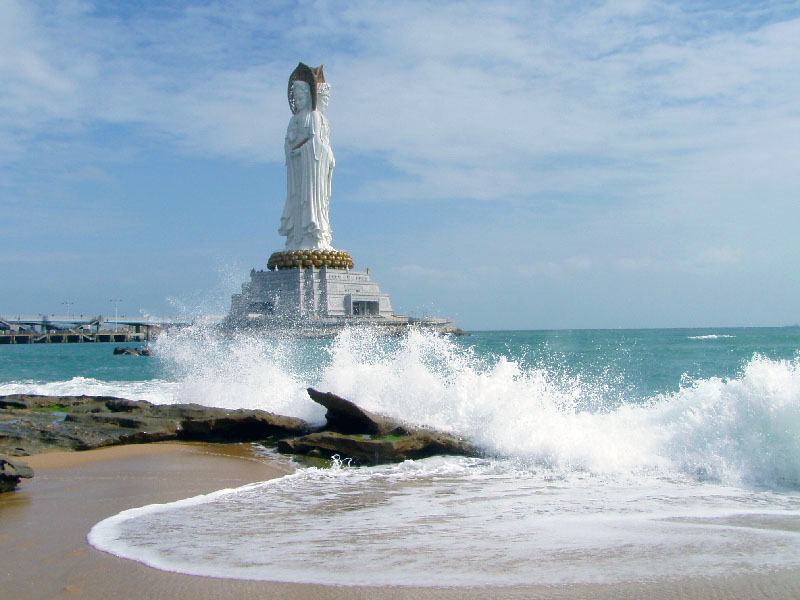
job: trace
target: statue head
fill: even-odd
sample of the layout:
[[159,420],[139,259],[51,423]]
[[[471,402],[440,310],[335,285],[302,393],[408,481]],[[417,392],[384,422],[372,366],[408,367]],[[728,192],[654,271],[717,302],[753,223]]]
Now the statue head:
[[329,100],[330,96],[330,84],[326,83],[316,83],[317,91],[317,110],[324,113],[328,105]]
[[308,84],[310,92],[310,110],[316,110],[317,106],[317,95],[318,85],[325,82],[323,71],[323,65],[313,68],[300,62],[291,75],[289,79],[288,90],[288,100],[292,113],[296,113],[298,109],[295,103],[294,94],[294,83],[298,81],[302,81]]
[[307,82],[298,80],[293,82],[292,89],[292,93],[294,104],[294,113],[305,110],[311,110],[312,104],[311,90]]

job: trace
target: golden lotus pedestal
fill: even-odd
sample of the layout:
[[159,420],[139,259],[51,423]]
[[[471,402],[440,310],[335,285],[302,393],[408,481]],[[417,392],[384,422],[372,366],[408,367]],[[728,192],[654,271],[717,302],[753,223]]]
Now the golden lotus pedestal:
[[354,263],[350,254],[344,251],[313,250],[278,251],[271,255],[268,261],[268,270],[282,270],[315,268],[319,269],[323,268],[332,269],[349,270],[354,268]]

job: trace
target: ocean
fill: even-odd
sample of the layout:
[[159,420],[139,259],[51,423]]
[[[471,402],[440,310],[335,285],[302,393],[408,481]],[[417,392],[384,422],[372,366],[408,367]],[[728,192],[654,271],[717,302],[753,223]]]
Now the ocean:
[[154,357],[113,356],[110,344],[0,346],[0,394],[20,393],[113,395],[159,403],[193,402],[231,408],[259,408],[322,423],[325,411],[307,398],[308,385],[343,396],[370,410],[460,434],[484,450],[482,458],[441,457],[370,468],[351,467],[344,456],[329,469],[302,468],[283,478],[167,504],[134,508],[95,525],[88,538],[94,547],[168,571],[245,579],[356,585],[465,586],[625,582],[769,572],[800,567],[800,328],[740,328],[476,332],[464,338],[444,338],[415,330],[403,338],[383,338],[363,329],[348,330],[330,341],[242,336],[224,339],[198,326],[169,333],[154,343]]

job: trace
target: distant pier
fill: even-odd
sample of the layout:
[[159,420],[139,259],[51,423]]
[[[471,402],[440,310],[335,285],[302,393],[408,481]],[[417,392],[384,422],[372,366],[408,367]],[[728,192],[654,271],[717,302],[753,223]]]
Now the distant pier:
[[80,343],[125,342],[146,342],[154,340],[166,327],[185,326],[190,323],[173,319],[132,319],[121,318],[109,323],[101,317],[78,318],[50,315],[52,316],[0,316],[0,344]]
[[4,331],[0,333],[0,344],[22,344],[45,343],[84,343],[107,342],[143,342],[153,340],[156,336],[149,327],[146,333],[131,332],[126,329],[124,330],[104,331],[99,333],[70,331],[46,332],[24,332],[20,333]]

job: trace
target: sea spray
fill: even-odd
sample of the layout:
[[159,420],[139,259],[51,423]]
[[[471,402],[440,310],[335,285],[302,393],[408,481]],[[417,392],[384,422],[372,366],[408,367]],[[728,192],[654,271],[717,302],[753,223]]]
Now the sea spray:
[[661,425],[666,433],[662,451],[685,473],[730,484],[763,486],[774,489],[800,489],[800,355],[792,360],[772,360],[756,355],[744,367],[740,376],[733,379],[714,378],[686,382],[678,393],[661,399],[653,404],[654,422]]
[[159,338],[155,346],[156,354],[172,377],[179,382],[172,399],[174,403],[197,403],[214,407],[261,409],[289,416],[296,416],[314,423],[324,423],[324,410],[309,400],[305,389],[320,366],[319,355],[325,353],[309,342],[285,337],[239,333],[223,337],[211,326],[194,326],[188,328],[172,331]]
[[[555,468],[575,469],[628,470],[642,463],[641,451],[644,444],[628,426],[630,411],[609,415],[603,393],[606,388],[588,383],[579,376],[573,377],[539,367],[525,367],[503,356],[476,356],[473,349],[459,347],[452,340],[413,330],[390,351],[378,346],[381,342],[363,332],[348,332],[337,339],[331,349],[332,360],[319,384],[322,389],[331,389],[370,410],[456,433],[466,437],[492,454],[527,458]],[[610,404],[617,405],[618,399],[613,397]]]
[[618,379],[611,382],[566,375],[538,365],[526,367],[501,355],[477,356],[473,349],[461,347],[449,339],[415,331],[388,347],[375,337],[358,330],[340,335],[330,348],[331,360],[317,385],[344,395],[370,410],[460,434],[484,448],[490,454],[521,459],[559,471],[583,470],[598,473],[656,472],[727,483],[798,488],[800,484],[800,358],[776,361],[755,355],[734,378],[685,379],[677,392],[620,401]]
[[[332,340],[309,340],[241,334],[223,338],[210,328],[193,327],[163,336],[155,350],[177,381],[172,401],[236,408],[258,408],[324,423],[324,410],[309,400],[304,388],[311,386],[342,395],[369,410],[462,435],[485,450],[488,455],[512,459],[560,473],[581,472],[612,475],[654,474],[739,485],[800,488],[800,357],[779,360],[753,355],[733,377],[694,378],[682,375],[677,391],[644,396],[626,393],[629,389],[612,364],[587,376],[554,367],[564,361],[544,343],[513,358],[477,349],[467,343],[416,329],[399,338],[387,338],[368,328],[348,328]],[[607,354],[611,364],[620,353]]]
[[157,404],[165,404],[174,403],[175,395],[181,386],[181,383],[159,379],[151,379],[139,381],[108,381],[78,376],[66,380],[52,381],[47,382],[30,380],[14,381],[0,383],[0,395],[23,394],[31,394],[53,396],[77,396],[81,395],[100,396],[114,396],[134,400],[144,400]]
[[[484,459],[442,457],[373,468],[348,468],[344,456],[329,470],[301,469],[289,477],[176,504],[151,507],[96,525],[89,539],[98,548],[164,569],[210,576],[352,585],[486,585],[600,583],[689,576],[713,576],[800,567],[800,440],[800,347],[781,332],[768,335],[766,345],[743,342],[761,332],[714,333],[718,337],[697,339],[695,332],[569,332],[517,334],[524,341],[504,352],[495,335],[474,341],[443,338],[416,330],[401,338],[383,338],[365,330],[348,330],[332,340],[316,341],[242,336],[220,339],[209,330],[191,329],[163,338],[156,346],[169,378],[175,380],[174,400],[260,408],[321,420],[323,412],[304,394],[307,385],[340,393],[368,409],[462,434],[486,450]],[[654,384],[630,386],[641,378]]]

